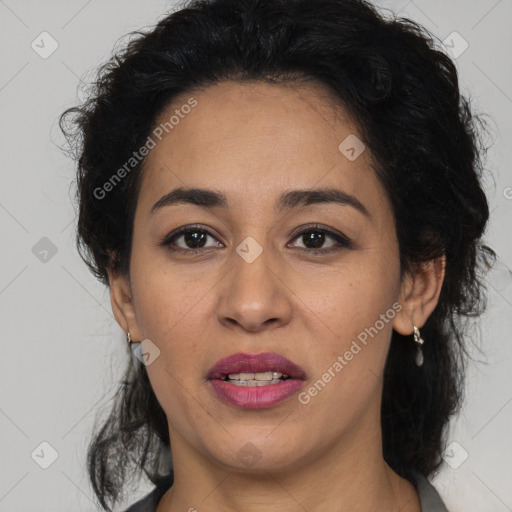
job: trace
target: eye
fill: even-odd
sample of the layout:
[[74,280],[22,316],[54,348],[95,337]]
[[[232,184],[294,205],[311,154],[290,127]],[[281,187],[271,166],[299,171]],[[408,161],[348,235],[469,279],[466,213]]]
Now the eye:
[[[199,253],[211,248],[218,247],[224,247],[221,243],[217,241],[209,231],[201,226],[184,226],[165,237],[159,245],[168,246],[169,250],[190,253]],[[208,246],[207,242],[210,237],[214,241],[213,245]]]
[[[296,248],[309,254],[321,255],[331,253],[352,247],[350,240],[345,236],[340,233],[334,232],[317,224],[301,230],[293,239],[302,242],[303,246],[296,246]],[[325,242],[329,240],[335,241],[326,248],[324,246]]]
[[[295,234],[292,240],[299,240],[303,245],[302,247],[288,244],[287,247],[294,247],[308,254],[323,255],[352,247],[350,240],[342,234],[315,224],[306,228]],[[168,235],[160,243],[161,246],[167,246],[169,250],[190,254],[196,254],[201,253],[213,248],[222,248],[225,246],[220,242],[205,228],[199,225],[192,225],[179,228]],[[324,246],[329,239],[332,243],[326,249]],[[207,246],[208,239],[212,239],[213,243]]]

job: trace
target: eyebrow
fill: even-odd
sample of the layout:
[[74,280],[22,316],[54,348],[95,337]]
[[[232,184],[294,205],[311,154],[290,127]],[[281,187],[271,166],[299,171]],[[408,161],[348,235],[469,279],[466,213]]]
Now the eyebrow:
[[[294,190],[283,193],[276,202],[274,208],[278,212],[288,209],[323,203],[332,203],[350,206],[357,210],[368,218],[372,218],[366,207],[355,197],[341,190],[333,188],[319,188],[321,189],[303,190]],[[224,193],[208,189],[200,188],[185,188],[181,187],[171,191],[163,196],[155,203],[151,209],[151,214],[164,207],[179,204],[190,204],[200,206],[206,208],[228,208],[228,200]]]

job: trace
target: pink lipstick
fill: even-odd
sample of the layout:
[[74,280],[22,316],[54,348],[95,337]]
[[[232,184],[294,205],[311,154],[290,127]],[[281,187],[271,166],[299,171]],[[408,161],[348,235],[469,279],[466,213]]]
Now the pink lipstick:
[[208,377],[213,389],[219,398],[225,402],[236,407],[251,409],[269,408],[285,400],[295,393],[304,385],[305,373],[302,368],[286,358],[275,353],[265,353],[255,354],[237,353],[220,360],[209,370]]

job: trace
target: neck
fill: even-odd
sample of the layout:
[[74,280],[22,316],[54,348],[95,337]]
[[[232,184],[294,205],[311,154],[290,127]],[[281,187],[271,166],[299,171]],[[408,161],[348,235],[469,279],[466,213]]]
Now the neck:
[[160,501],[157,512],[167,512],[190,511],[206,509],[218,512],[231,512],[238,509],[247,512],[265,512],[276,510],[283,512],[296,512],[302,510],[317,512],[328,510],[359,512],[378,510],[382,512],[421,512],[418,496],[413,486],[394,472],[383,459],[380,429],[370,424],[366,429],[359,424],[357,431],[332,446],[328,446],[308,459],[294,463],[293,467],[253,471],[230,469],[214,460],[206,458],[194,449],[174,430],[170,429],[174,466],[174,484]]

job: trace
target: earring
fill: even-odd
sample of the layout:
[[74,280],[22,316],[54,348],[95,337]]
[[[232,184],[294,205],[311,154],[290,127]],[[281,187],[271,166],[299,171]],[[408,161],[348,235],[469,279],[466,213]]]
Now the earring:
[[415,359],[415,362],[418,367],[422,367],[424,360],[423,352],[421,347],[425,341],[421,338],[419,329],[414,325],[413,324],[414,334],[414,341],[417,345],[417,351]]
[[127,342],[131,347],[134,344],[139,343],[137,342],[132,341],[131,336],[129,331],[127,334]]

